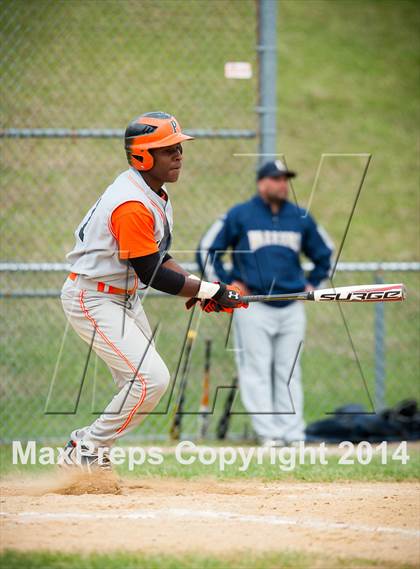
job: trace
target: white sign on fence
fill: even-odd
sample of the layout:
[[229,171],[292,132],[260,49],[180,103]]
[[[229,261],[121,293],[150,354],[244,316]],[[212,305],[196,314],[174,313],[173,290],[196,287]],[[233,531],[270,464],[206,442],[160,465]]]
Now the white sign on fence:
[[252,76],[252,65],[248,62],[226,62],[224,69],[224,74],[226,78],[231,79],[250,79]]

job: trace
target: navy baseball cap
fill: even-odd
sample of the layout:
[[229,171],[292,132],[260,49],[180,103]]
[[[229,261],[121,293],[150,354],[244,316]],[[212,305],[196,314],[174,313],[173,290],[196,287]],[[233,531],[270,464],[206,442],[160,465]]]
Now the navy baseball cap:
[[296,177],[296,172],[288,170],[284,163],[280,160],[274,160],[266,163],[258,169],[257,174],[257,181],[261,179],[266,177],[275,178],[285,176],[288,178],[292,178]]

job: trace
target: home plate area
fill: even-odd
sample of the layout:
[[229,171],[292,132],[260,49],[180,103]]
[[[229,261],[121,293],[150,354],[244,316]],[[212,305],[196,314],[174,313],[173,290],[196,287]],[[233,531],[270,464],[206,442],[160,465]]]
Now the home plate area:
[[415,564],[419,562],[420,512],[419,495],[420,483],[351,482],[329,483],[238,481],[159,479],[118,479],[109,474],[94,477],[79,473],[39,478],[15,478],[3,479],[1,490],[2,549],[67,551],[80,553],[121,551],[180,554],[193,553],[220,555],[251,550],[256,554],[283,550],[310,551],[353,558],[365,558]]

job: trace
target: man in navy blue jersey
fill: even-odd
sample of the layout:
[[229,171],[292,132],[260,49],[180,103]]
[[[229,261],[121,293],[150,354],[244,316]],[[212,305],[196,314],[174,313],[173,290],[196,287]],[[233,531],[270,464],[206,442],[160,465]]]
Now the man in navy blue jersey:
[[[251,199],[232,208],[211,226],[200,242],[197,253],[198,263],[208,279],[232,284],[241,288],[244,294],[275,294],[313,290],[327,277],[330,269],[333,246],[327,234],[305,210],[288,200],[289,179],[296,176],[279,160],[263,164],[257,174],[257,193]],[[246,410],[251,414],[254,429],[261,443],[267,445],[282,445],[304,440],[303,397],[301,381],[300,359],[305,330],[305,316],[303,302],[251,303],[246,311],[235,311],[234,321],[236,356],[242,401]],[[301,252],[315,264],[306,277],[300,263]],[[225,267],[222,256],[231,249],[232,268]]]

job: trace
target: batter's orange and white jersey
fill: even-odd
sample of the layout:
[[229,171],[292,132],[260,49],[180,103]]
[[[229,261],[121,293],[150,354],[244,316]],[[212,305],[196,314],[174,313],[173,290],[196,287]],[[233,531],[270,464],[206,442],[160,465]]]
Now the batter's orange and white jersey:
[[[172,207],[165,186],[162,190],[161,195],[157,195],[146,183],[141,175],[134,168],[130,168],[119,175],[87,213],[75,232],[76,243],[74,249],[66,256],[71,265],[71,271],[96,281],[102,281],[118,288],[129,289],[135,286],[137,277],[128,259],[158,252],[164,255],[170,246],[173,223]],[[144,283],[140,283],[140,287],[145,287]]]

